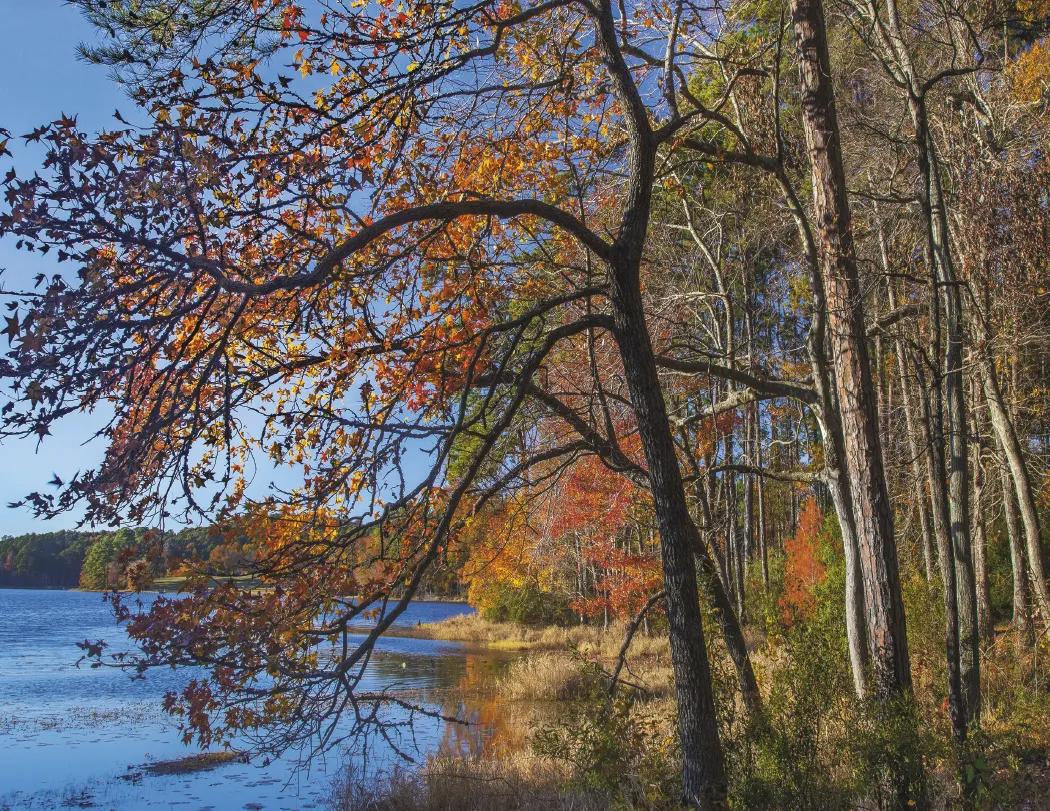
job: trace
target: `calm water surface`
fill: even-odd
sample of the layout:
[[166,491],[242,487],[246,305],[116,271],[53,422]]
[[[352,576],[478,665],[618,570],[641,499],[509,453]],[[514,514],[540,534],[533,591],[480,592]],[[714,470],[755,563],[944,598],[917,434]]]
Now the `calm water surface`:
[[[193,677],[188,671],[150,671],[143,680],[113,669],[76,668],[79,641],[105,639],[111,652],[132,647],[99,594],[40,590],[0,590],[0,810],[76,808],[205,810],[325,808],[332,795],[332,784],[356,753],[334,753],[306,769],[295,769],[292,756],[270,763],[229,764],[194,774],[157,776],[135,768],[151,761],[177,759],[198,751],[181,744],[174,722],[160,711],[161,696]],[[382,639],[368,673],[366,689],[388,686],[416,690],[453,688],[500,663],[455,643],[404,638]],[[424,719],[402,743],[417,760],[441,747],[470,745],[462,726]],[[413,625],[472,611],[462,603],[416,602],[398,620],[399,625]],[[391,749],[378,745],[369,750],[368,769],[382,768],[396,761]]]

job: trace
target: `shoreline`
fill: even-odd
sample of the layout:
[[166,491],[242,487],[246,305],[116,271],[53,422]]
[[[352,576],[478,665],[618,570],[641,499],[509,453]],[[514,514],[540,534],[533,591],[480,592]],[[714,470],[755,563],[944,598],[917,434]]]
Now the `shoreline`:
[[[0,592],[7,591],[34,591],[67,592],[93,594],[102,594],[110,592],[116,592],[122,594],[160,594],[189,593],[178,586],[166,587],[153,584],[153,587],[137,591],[126,589],[92,589],[73,586],[17,585],[0,585]],[[442,603],[464,605],[469,604],[465,597],[449,596],[427,594],[411,599],[412,603]],[[268,587],[251,586],[250,591],[268,591]],[[400,598],[393,597],[392,601]]]

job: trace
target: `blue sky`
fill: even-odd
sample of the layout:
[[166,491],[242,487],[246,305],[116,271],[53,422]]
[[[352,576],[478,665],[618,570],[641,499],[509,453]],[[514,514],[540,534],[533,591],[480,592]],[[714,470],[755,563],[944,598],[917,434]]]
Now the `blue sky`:
[[[80,127],[89,132],[116,125],[113,118],[114,109],[133,114],[134,106],[104,68],[85,64],[76,57],[77,44],[97,41],[96,33],[77,11],[60,0],[0,0],[0,12],[6,25],[5,47],[0,49],[0,124],[13,134],[9,146],[20,173],[31,173],[40,162],[43,151],[40,145],[27,145],[17,137],[64,114],[77,116]],[[73,512],[50,521],[42,521],[23,508],[10,510],[6,505],[35,490],[45,489],[54,472],[67,482],[77,470],[94,467],[102,456],[102,443],[83,444],[105,421],[101,415],[81,414],[67,417],[38,448],[36,440],[0,440],[0,535],[74,527],[81,516]],[[0,240],[0,284],[7,289],[31,286],[34,274],[58,270],[52,258],[14,250],[14,240]],[[301,471],[289,468],[274,470],[260,458],[249,493],[261,497],[273,482],[287,489],[301,482]],[[415,449],[407,453],[408,478],[415,479],[424,468],[422,451]],[[7,171],[11,158],[0,158],[0,173]],[[6,351],[6,338],[0,336],[0,351]],[[0,404],[7,395],[0,386]]]
[[[0,49],[0,125],[18,136],[63,113],[76,114],[81,125],[89,131],[111,125],[114,108],[131,108],[119,87],[110,81],[106,69],[84,64],[76,58],[76,47],[80,42],[96,40],[93,28],[76,11],[60,0],[0,0],[0,14],[5,26],[4,47]],[[6,504],[44,485],[54,471],[66,479],[76,470],[93,465],[100,456],[100,448],[81,445],[85,436],[100,422],[97,416],[79,415],[68,418],[38,449],[35,441],[4,441],[0,446],[0,535],[74,526],[79,516],[70,515],[48,522],[37,520],[28,511],[7,509]],[[53,270],[49,259],[15,251],[12,242],[0,239],[0,268],[6,269],[2,279],[5,287],[12,287],[42,270]],[[31,170],[41,154],[14,138],[9,146],[20,170]],[[6,339],[0,337],[0,351],[6,351]],[[8,158],[2,161],[6,172]]]

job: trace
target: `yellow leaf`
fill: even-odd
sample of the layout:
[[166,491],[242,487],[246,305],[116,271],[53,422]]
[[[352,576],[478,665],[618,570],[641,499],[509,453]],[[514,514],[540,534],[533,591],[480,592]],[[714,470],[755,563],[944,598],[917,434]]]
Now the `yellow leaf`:
[[406,72],[410,73],[418,69],[421,63],[414,61],[409,63],[406,67]]

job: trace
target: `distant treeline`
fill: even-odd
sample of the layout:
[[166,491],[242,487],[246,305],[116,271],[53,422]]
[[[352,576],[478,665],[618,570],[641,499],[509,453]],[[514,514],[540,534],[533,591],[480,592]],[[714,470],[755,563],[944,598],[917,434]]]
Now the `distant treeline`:
[[251,552],[245,538],[232,540],[206,527],[183,529],[177,532],[152,530],[141,528],[104,531],[61,531],[0,537],[0,587],[104,589],[118,587],[144,587],[157,577],[180,574],[189,565],[204,562],[215,572],[229,575],[240,574],[250,560]]
[[[165,584],[156,582],[158,578],[175,577],[195,571],[222,577],[250,574],[258,546],[246,535],[213,527],[186,528],[178,531],[139,528],[102,531],[80,531],[68,530],[0,537],[0,588],[25,588],[144,589]],[[439,598],[460,598],[463,592],[460,576],[462,562],[451,561],[433,567],[421,583],[418,595]]]

